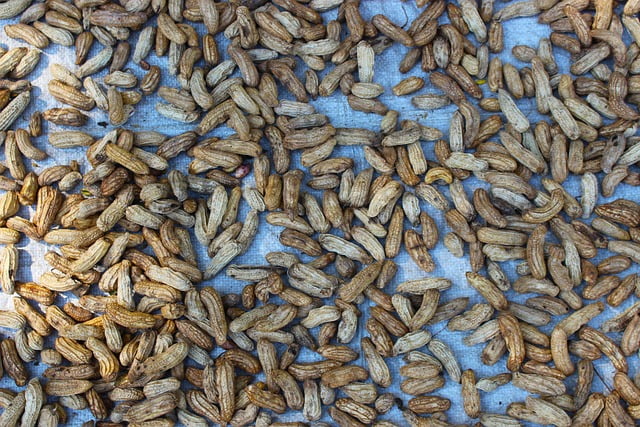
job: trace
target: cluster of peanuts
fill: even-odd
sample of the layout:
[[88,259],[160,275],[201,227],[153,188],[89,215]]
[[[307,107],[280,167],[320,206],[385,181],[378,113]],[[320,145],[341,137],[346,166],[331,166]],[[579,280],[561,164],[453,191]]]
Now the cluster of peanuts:
[[[71,423],[85,409],[91,414],[86,426],[199,427],[214,424],[238,426],[453,426],[463,416],[473,425],[635,426],[640,418],[640,277],[640,201],[615,196],[640,184],[640,18],[640,1],[594,0],[416,0],[397,3],[416,13],[404,26],[379,13],[367,19],[366,1],[349,0],[0,0],[4,35],[18,46],[0,50],[0,140],[5,151],[0,173],[0,286],[14,307],[0,311],[0,374],[16,386],[0,390],[0,426],[45,427]],[[43,93],[60,105],[45,111],[32,111],[33,74],[50,44],[74,51],[72,67],[50,61]],[[315,108],[314,99],[342,96],[352,110],[380,118],[378,129],[332,126],[330,118]],[[534,46],[516,44],[510,53],[519,63],[508,63],[504,54],[504,22],[533,16],[551,32]],[[418,110],[451,109],[447,132],[404,117],[383,102],[389,90],[396,97],[407,97]],[[157,114],[190,129],[175,136],[126,126],[150,96]],[[27,240],[55,245],[44,257],[51,269],[29,282],[18,280],[28,268],[20,255]],[[250,250],[265,222],[276,229],[282,248],[249,265],[232,263]],[[376,57],[395,44],[403,46],[398,74],[413,73],[399,82],[376,82]],[[467,269],[466,284],[435,276],[434,248],[440,244]],[[507,384],[527,392],[524,401],[509,401],[503,414],[489,411],[482,399]],[[480,361],[455,353],[441,331],[463,331],[465,346],[482,346]],[[74,147],[87,158],[42,168],[36,164]],[[422,277],[399,282],[396,257],[404,253]],[[220,287],[222,274],[245,284],[237,294]],[[472,297],[447,298],[451,287],[468,289]],[[443,387],[459,382],[460,396],[443,395]],[[502,373],[484,377],[485,367],[505,364]],[[105,122],[101,137],[91,133],[93,119]],[[572,58],[567,66],[556,61],[558,51]],[[607,360],[613,370],[599,373],[600,358]],[[189,158],[186,171],[176,167],[177,158]],[[352,148],[364,161],[356,161],[343,153]],[[608,388],[599,391],[593,381],[598,375]],[[528,102],[538,110],[535,116],[522,107]],[[569,181],[581,183],[577,195]],[[38,376],[35,363],[47,365]]]

